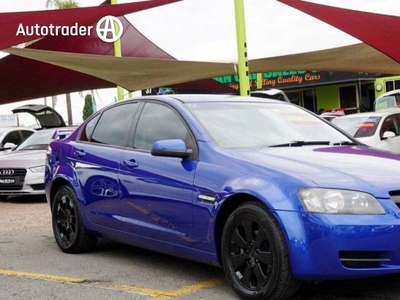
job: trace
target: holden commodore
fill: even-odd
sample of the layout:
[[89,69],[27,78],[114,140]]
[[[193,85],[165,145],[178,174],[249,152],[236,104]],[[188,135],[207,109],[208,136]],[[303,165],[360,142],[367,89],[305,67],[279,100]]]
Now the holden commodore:
[[100,237],[217,266],[221,266],[234,290],[244,299],[286,299],[293,295],[304,281],[356,278],[400,272],[400,155],[372,149],[301,107],[281,101],[224,95],[165,95],[134,98],[110,105],[94,114],[64,140],[54,141],[48,146],[45,174],[45,191],[52,215],[52,224],[55,240],[61,250],[67,253],[90,251]]

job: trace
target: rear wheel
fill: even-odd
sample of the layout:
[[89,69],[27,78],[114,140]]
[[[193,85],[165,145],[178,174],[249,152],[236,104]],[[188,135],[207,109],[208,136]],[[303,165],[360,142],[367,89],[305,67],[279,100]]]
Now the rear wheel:
[[222,238],[221,253],[222,251],[222,264],[227,277],[236,292],[244,299],[287,299],[293,295],[299,288],[299,281],[295,279],[291,272],[289,257],[285,240],[278,224],[271,214],[261,204],[254,202],[250,202],[238,207],[231,215],[226,222]]
[[90,234],[84,226],[82,218],[74,192],[69,186],[62,186],[56,193],[52,207],[52,222],[53,232],[57,243],[61,250],[68,253],[75,253],[87,251],[94,247],[97,242],[97,238]]

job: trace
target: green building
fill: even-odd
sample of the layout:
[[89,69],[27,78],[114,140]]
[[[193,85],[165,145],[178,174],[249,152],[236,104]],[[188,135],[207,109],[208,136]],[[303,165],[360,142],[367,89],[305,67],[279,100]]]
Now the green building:
[[[388,91],[395,89],[400,89],[400,76],[390,76],[379,74],[358,73],[336,72],[304,71],[278,71],[276,72],[267,72],[259,74],[250,74],[250,84],[251,90],[275,88],[284,90],[291,101],[312,111],[316,112],[321,109],[329,110],[332,109],[343,109],[346,114],[365,111],[372,111],[375,98]],[[226,84],[234,88],[238,89],[239,85],[239,80],[238,75],[230,75],[213,78],[221,83]]]

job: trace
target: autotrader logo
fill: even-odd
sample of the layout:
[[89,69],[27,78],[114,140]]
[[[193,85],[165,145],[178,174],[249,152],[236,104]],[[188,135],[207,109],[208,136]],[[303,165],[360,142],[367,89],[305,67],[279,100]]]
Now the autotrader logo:
[[97,24],[96,29],[97,36],[102,40],[109,43],[114,42],[120,39],[122,35],[123,31],[123,27],[121,22],[118,18],[111,16],[106,16],[99,20]]
[[[36,25],[24,26],[21,22],[16,31],[16,36],[31,36],[35,37],[58,36],[91,36],[94,29],[94,25],[81,25],[76,22],[72,25],[53,25],[55,24],[44,25],[34,24]],[[114,42],[120,39],[123,33],[123,26],[120,20],[113,16],[105,16],[98,21],[96,27],[96,33],[99,38],[103,41],[109,43]]]

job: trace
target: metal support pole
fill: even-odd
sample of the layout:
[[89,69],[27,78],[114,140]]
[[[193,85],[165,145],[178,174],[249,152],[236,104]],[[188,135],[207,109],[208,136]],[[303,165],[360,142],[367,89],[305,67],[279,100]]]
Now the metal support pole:
[[239,73],[239,80],[240,96],[250,96],[249,72],[248,65],[247,48],[246,37],[245,20],[244,7],[243,0],[235,0],[235,12],[236,24],[237,46],[238,53]]
[[[114,49],[114,56],[117,57],[121,57],[122,55],[122,51],[121,42],[122,41],[118,40],[113,43]],[[122,87],[121,86],[117,86],[117,95],[118,101],[123,100],[124,98],[124,91]],[[111,3],[112,5],[117,4],[117,0],[111,0]],[[115,23],[115,27],[117,28],[117,31],[122,30],[122,28],[119,28],[117,23]]]
[[262,73],[257,73],[257,80],[256,78],[257,82],[257,89],[260,90],[263,88],[263,84],[262,80],[263,76],[262,78]]

